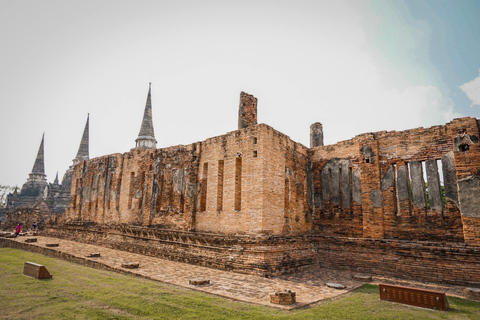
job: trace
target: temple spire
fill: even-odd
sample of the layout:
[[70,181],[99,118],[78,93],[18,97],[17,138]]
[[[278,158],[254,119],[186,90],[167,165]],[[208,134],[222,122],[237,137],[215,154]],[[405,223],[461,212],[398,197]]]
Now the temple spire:
[[46,176],[45,174],[44,163],[44,135],[43,133],[41,142],[33,168],[31,173],[30,176],[39,176],[37,177],[43,180]]
[[58,172],[57,170],[56,176],[54,181],[54,185],[59,185]]
[[148,93],[142,122],[139,134],[136,140],[136,147],[145,148],[156,148],[156,144],[157,142],[155,138],[153,124],[152,114],[151,91],[151,83],[149,83],[149,89]]
[[87,119],[82,138],[77,154],[74,160],[77,163],[83,160],[88,160],[89,158],[89,115],[88,113]]

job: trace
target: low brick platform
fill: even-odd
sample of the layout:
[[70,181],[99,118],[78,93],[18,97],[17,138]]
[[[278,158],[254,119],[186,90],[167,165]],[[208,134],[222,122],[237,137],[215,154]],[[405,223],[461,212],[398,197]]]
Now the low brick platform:
[[191,279],[190,281],[189,279],[189,284],[192,285],[198,286],[203,285],[209,285],[211,283],[210,280],[206,279]]
[[59,247],[59,243],[46,243],[45,246],[48,247]]
[[[136,275],[142,277],[208,293],[239,301],[269,306],[288,310],[312,304],[316,302],[343,294],[362,285],[363,281],[354,280],[352,272],[317,268],[313,268],[307,271],[271,278],[236,273],[183,263],[86,244],[48,237],[38,236],[38,243],[26,243],[21,239],[10,239],[0,238],[0,247],[10,247],[35,252],[101,269]],[[415,286],[421,288],[446,291],[449,296],[463,296],[463,287],[459,287],[399,280],[397,279],[375,277],[374,283],[385,282],[396,284]],[[296,303],[292,305],[279,305],[270,303],[270,294],[274,292],[283,291],[285,287],[296,293]],[[189,285],[189,279],[211,279],[211,284],[204,286],[195,286]],[[347,290],[337,290],[324,286],[328,282],[340,282],[346,286]],[[121,266],[126,261],[135,261],[141,264],[142,268],[134,269],[126,269]],[[59,247],[47,248],[44,244],[53,242],[59,243]],[[86,257],[92,253],[99,253],[100,257],[93,259]]]
[[101,254],[99,253],[90,253],[85,256],[88,258],[96,258],[101,256]]
[[276,292],[275,293],[270,295],[270,302],[273,304],[286,305],[290,305],[295,303],[296,301],[296,293],[291,291],[292,290],[286,290],[282,291]]
[[123,262],[121,266],[124,268],[130,269],[134,269],[139,268],[139,265],[141,264],[134,262],[125,262],[124,264]]

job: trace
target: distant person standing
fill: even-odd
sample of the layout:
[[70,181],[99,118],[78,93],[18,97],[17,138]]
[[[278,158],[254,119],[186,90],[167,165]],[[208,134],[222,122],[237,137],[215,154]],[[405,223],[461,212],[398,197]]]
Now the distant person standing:
[[32,227],[32,231],[34,231],[35,232],[37,228],[37,226],[36,222],[33,222]]
[[21,230],[22,226],[21,228],[21,223],[18,223],[18,224],[15,230],[15,235],[17,238],[20,234]]

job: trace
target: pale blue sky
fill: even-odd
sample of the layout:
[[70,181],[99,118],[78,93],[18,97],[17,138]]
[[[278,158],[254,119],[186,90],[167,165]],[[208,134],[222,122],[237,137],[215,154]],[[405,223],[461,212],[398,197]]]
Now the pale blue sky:
[[191,143],[237,129],[237,110],[240,91],[245,91],[258,97],[259,122],[268,124],[308,146],[310,123],[323,122],[327,145],[359,134],[384,130],[402,130],[445,123],[458,116],[480,117],[480,22],[480,1],[424,1],[177,1],[0,0],[0,149],[0,184],[22,186],[31,171],[41,138],[45,131],[45,164],[48,181],[52,182],[58,170],[61,177],[76,154],[87,115],[90,112],[91,157],[128,151],[135,146],[149,83],[152,82],[153,117],[158,147]]

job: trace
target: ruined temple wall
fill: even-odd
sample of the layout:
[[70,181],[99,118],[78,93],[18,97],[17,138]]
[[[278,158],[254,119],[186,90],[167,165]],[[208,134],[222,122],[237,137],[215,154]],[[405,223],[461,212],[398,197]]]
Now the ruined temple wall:
[[[386,238],[428,240],[464,241],[461,216],[456,197],[447,197],[447,204],[443,203],[440,181],[443,180],[446,187],[450,186],[456,190],[456,179],[451,179],[442,172],[450,167],[454,170],[455,164],[449,160],[453,150],[453,141],[458,129],[465,125],[465,120],[457,119],[443,126],[436,126],[429,128],[420,128],[398,132],[380,132],[375,135],[379,145],[380,174],[384,216],[384,230]],[[424,186],[428,182],[428,189]]]
[[[308,231],[312,228],[306,222],[305,214],[306,206],[306,148],[293,142],[286,136],[266,125],[260,124],[229,133],[225,135],[209,139],[202,143],[199,179],[201,183],[201,189],[198,197],[199,209],[196,215],[196,231],[202,231],[228,233],[266,233],[270,234],[293,233]],[[285,173],[288,166],[293,186],[285,192],[286,179]],[[285,197],[286,193],[289,200],[289,209],[285,212]]]
[[[258,126],[253,126],[231,132],[221,136],[211,138],[201,143],[201,154],[199,164],[199,174],[200,188],[198,196],[198,211],[196,215],[195,231],[202,231],[226,233],[246,233],[255,232],[261,225],[258,218],[263,207],[263,198],[256,193],[254,189],[258,179],[262,173],[261,159],[254,157],[253,151],[259,152]],[[256,144],[253,139],[258,140]]]
[[[457,135],[454,140],[454,154],[456,177],[458,180],[458,200],[462,213],[463,229],[466,243],[480,244],[480,164],[480,145],[479,141],[480,133],[480,121],[473,118],[462,118],[468,120],[462,123],[462,127],[464,131]],[[469,148],[461,148],[467,146]]]
[[[475,139],[478,135],[478,124],[475,118],[455,119],[446,125],[427,128],[420,128],[399,132],[393,131],[362,134],[350,140],[340,142],[334,145],[310,149],[314,180],[315,229],[324,234],[377,238],[460,241],[464,240],[464,230],[471,230],[465,223],[477,229],[475,220],[469,217],[461,216],[457,191],[457,180],[467,177],[469,189],[475,189],[478,183],[472,177],[478,169],[480,157],[476,154],[478,144],[471,143],[468,151],[459,153],[454,144],[459,131],[464,130]],[[361,199],[355,196],[355,180],[360,172]],[[447,203],[443,205],[440,182],[442,176],[445,183]],[[477,231],[470,231],[472,240],[478,238]],[[428,195],[425,189],[425,181],[429,184]],[[345,170],[350,170],[350,176],[346,175]],[[360,222],[362,229],[357,227]]]
[[75,166],[72,178],[72,198],[66,221],[91,221],[100,224],[125,224],[151,226],[165,228],[214,232],[231,234],[238,233],[297,234],[311,231],[311,213],[306,199],[307,188],[306,184],[307,148],[266,125],[262,124],[248,127],[186,146],[178,146],[160,149],[150,149],[136,148],[124,154],[117,154],[86,160]]
[[156,150],[137,148],[123,154],[122,178],[121,185],[119,207],[118,211],[119,215],[119,223],[123,223],[141,225],[148,221],[150,210],[149,204],[151,199],[153,180],[153,167],[156,154]]
[[309,156],[312,168],[313,190],[314,228],[318,232],[322,234],[329,235],[356,237],[363,237],[363,231],[361,227],[363,223],[361,189],[360,178],[360,169],[359,165],[361,161],[359,142],[355,139],[351,139],[332,145],[316,147],[309,150]]
[[67,221],[90,221],[100,224],[114,224],[157,225],[185,230],[193,229],[193,215],[196,204],[197,174],[197,166],[195,144],[187,146],[179,146],[162,149],[133,149],[129,152],[122,154],[115,154],[83,161],[74,168],[72,188],[72,197],[70,207],[66,212]]
[[264,174],[262,180],[262,191],[264,199],[263,226],[265,233],[282,234],[287,235],[311,232],[313,219],[311,208],[309,206],[307,196],[308,191],[307,182],[308,149],[301,144],[294,142],[287,136],[266,125],[263,131],[262,140],[264,144],[263,154],[258,155],[262,157],[264,169],[263,170]]
[[197,199],[199,187],[199,162],[201,150],[200,142],[184,146],[179,146],[161,149],[157,149],[152,172],[154,184],[152,188],[151,196],[148,203],[149,208],[144,212],[148,212],[144,220],[144,225],[183,230],[193,230],[195,227],[195,216],[198,206]]
[[121,197],[124,187],[122,186],[123,166],[125,156],[121,154],[110,155],[83,161],[76,165],[73,170],[72,181],[70,207],[65,211],[66,221],[78,220],[87,221],[91,221],[102,224],[105,223],[124,223],[130,220],[130,216],[126,212],[121,216],[120,205],[122,204]]

